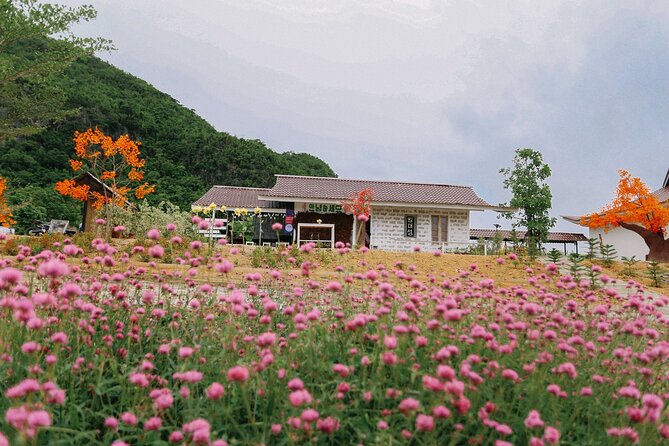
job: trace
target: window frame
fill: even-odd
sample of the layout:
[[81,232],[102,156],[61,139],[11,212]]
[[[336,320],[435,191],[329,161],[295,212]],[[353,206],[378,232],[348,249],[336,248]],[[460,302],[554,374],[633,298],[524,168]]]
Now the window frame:
[[[444,215],[433,214],[430,216],[431,228],[431,242],[436,243],[447,244],[449,241],[449,215]],[[436,220],[436,240],[435,237],[435,218]]]

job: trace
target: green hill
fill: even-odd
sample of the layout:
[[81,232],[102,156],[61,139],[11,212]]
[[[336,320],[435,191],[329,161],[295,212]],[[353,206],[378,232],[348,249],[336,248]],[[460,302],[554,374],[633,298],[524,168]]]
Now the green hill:
[[147,160],[146,179],[157,185],[156,193],[149,196],[151,202],[170,201],[185,208],[213,184],[267,187],[272,187],[275,173],[302,175],[336,176],[330,167],[320,159],[308,154],[287,152],[281,153],[274,152],[261,141],[243,139],[218,131],[193,111],[183,106],[170,96],[159,91],[146,82],[119,69],[97,58],[89,58],[73,64],[58,80],[67,96],[70,106],[81,109],[79,114],[55,125],[35,136],[8,142],[0,147],[0,175],[8,177],[10,182],[9,201],[16,205],[15,214],[21,228],[36,219],[66,218],[77,224],[80,219],[80,205],[53,192],[55,181],[73,176],[67,162],[73,152],[72,136],[74,131],[97,126],[106,133],[115,136],[127,133],[134,139],[142,142],[142,154]]

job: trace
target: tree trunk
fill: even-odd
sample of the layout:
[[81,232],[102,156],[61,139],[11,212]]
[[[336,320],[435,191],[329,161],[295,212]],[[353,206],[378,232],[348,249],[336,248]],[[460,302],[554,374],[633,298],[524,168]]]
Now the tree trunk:
[[638,225],[621,222],[619,226],[637,233],[643,238],[649,248],[649,253],[646,257],[646,260],[669,263],[669,239],[665,239],[663,234],[654,232]]

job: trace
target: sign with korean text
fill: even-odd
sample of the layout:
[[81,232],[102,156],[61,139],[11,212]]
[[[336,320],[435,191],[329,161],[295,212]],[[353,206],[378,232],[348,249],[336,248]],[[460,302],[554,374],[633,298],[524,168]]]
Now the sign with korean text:
[[414,215],[405,215],[405,236],[407,237],[411,237],[415,238],[416,236],[416,216]]
[[342,205],[340,204],[316,203],[303,203],[302,211],[306,212],[325,213],[343,213]]

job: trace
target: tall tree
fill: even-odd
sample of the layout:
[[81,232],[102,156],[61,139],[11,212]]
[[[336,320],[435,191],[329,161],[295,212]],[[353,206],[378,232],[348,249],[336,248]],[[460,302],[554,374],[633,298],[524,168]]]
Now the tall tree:
[[592,228],[602,228],[606,231],[616,227],[622,227],[638,234],[643,238],[649,248],[648,260],[669,262],[669,241],[666,237],[669,224],[669,206],[663,205],[642,180],[636,177],[632,177],[628,171],[620,169],[619,173],[620,177],[615,198],[599,212],[584,216],[581,222]]
[[35,0],[0,0],[0,142],[16,137],[34,134],[44,129],[49,123],[60,120],[78,111],[67,107],[65,94],[59,87],[55,77],[77,59],[100,50],[109,50],[113,48],[110,41],[100,38],[84,38],[75,36],[69,29],[77,23],[94,19],[97,13],[91,6],[69,7],[56,4],[40,3]]
[[527,238],[531,248],[535,248],[547,240],[548,232],[556,223],[556,218],[550,217],[549,212],[552,205],[552,196],[549,185],[545,182],[551,176],[551,169],[544,161],[541,153],[530,148],[516,149],[513,167],[500,169],[500,173],[505,176],[503,184],[505,189],[511,189],[513,196],[508,205],[520,210],[516,213],[509,213],[503,214],[506,218],[514,220],[513,227],[525,227],[527,231]]

